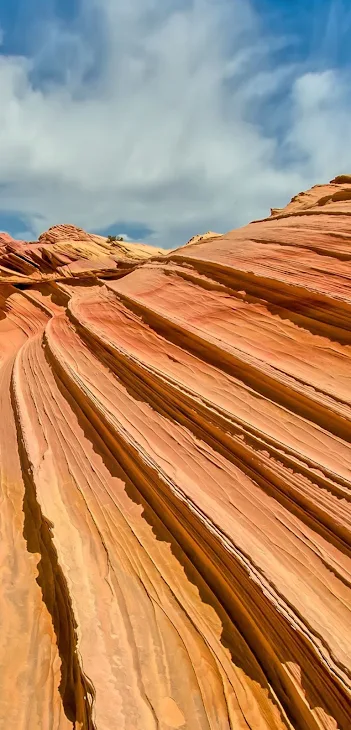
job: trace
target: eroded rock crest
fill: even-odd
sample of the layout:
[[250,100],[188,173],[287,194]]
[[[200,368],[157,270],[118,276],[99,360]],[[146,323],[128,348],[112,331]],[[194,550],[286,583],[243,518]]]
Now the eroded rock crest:
[[0,237],[0,365],[1,563],[0,726],[20,730],[117,729],[262,730],[349,730],[351,713],[351,489],[351,335],[350,331],[351,177],[342,176],[326,186],[317,186],[268,218],[222,236],[210,232],[167,254],[123,242],[115,246],[68,225],[52,228],[33,245]]
[[70,225],[59,225],[51,228],[40,236],[37,242],[27,242],[14,240],[7,234],[0,233],[0,283],[29,284],[33,282],[56,281],[73,278],[85,279],[90,275],[124,275],[134,267],[137,262],[141,262],[153,255],[163,255],[163,250],[148,245],[121,241],[110,241],[105,237],[88,233],[77,227]]

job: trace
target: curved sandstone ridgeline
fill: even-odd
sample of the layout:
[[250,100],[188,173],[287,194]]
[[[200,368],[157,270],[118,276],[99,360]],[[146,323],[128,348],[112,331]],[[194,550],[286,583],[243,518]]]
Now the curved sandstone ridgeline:
[[124,275],[133,268],[136,262],[140,262],[154,255],[162,255],[163,250],[145,244],[116,241],[109,242],[105,237],[88,233],[78,227],[70,225],[59,225],[51,228],[40,236],[37,242],[16,241],[7,234],[0,233],[0,283],[27,285],[34,282],[59,281],[68,278],[86,278],[90,275],[111,276]]
[[72,227],[58,227],[44,234],[36,245],[69,256],[89,250],[87,270],[78,260],[76,273],[39,282],[21,281],[20,290],[8,282],[0,285],[0,315],[1,611],[3,635],[0,650],[0,725],[21,730],[99,729],[284,730],[349,730],[351,713],[351,336],[350,331],[351,179],[343,175],[329,186],[317,186],[268,218],[222,236],[211,232],[166,255],[155,254],[145,263],[127,247],[128,269],[92,267],[97,238]]

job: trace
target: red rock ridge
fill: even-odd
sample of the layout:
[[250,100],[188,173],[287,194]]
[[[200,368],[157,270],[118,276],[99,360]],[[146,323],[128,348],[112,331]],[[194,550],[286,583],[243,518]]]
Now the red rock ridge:
[[130,243],[123,241],[108,241],[105,237],[88,233],[81,229],[71,225],[59,225],[52,228],[40,235],[37,242],[16,241],[6,234],[0,234],[0,283],[27,284],[34,282],[59,281],[69,278],[75,278],[99,275],[124,275],[134,267],[136,263],[143,261],[153,255],[162,255],[162,249],[139,243]]
[[88,270],[79,269],[79,278],[0,286],[0,366],[1,562],[0,727],[26,729],[167,730],[174,727],[195,730],[328,730],[349,730],[351,713],[351,334],[350,329],[351,183],[344,177],[296,197],[282,212],[221,236],[197,238],[184,247],[141,263],[137,257],[126,276],[92,268],[94,246],[76,229],[49,231],[37,245],[47,247],[83,244],[89,251]]
[[207,232],[203,234],[198,234],[194,236],[188,241],[186,245],[188,245],[198,243],[205,240],[213,240],[213,239],[221,236],[222,234],[217,233],[210,231]]

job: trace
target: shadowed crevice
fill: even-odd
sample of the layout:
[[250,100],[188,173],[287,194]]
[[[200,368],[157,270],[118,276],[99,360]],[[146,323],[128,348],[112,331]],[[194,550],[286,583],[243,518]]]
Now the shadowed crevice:
[[[117,463],[127,477],[126,492],[132,500],[143,505],[143,517],[149,522],[157,539],[164,540],[164,529],[172,537],[172,551],[181,562],[188,578],[197,585],[202,601],[221,608],[223,630],[221,642],[231,653],[234,662],[242,667],[246,674],[277,698],[279,707],[297,730],[318,730],[318,723],[312,709],[319,708],[329,716],[337,719],[342,729],[348,728],[349,704],[346,691],[326,669],[310,640],[290,623],[283,611],[277,611],[275,604],[252,576],[238,554],[226,549],[218,530],[210,528],[210,524],[200,518],[198,512],[172,488],[152,464],[147,464],[135,445],[129,442],[118,429],[113,428],[108,417],[97,408],[95,400],[82,390],[56,356],[45,333],[44,338],[45,355],[60,389],[74,409],[85,436],[100,454],[110,472],[112,463]],[[299,668],[306,701],[285,669],[295,663]],[[238,647],[234,639],[234,626],[247,646],[247,654],[238,657]],[[300,620],[299,614],[295,613],[295,618]],[[98,450],[99,442],[103,449]]]
[[54,526],[43,514],[37,498],[31,465],[25,448],[14,387],[13,378],[11,384],[11,401],[15,416],[19,457],[21,462],[22,472],[25,491],[23,500],[24,526],[23,534],[27,544],[28,551],[35,554],[40,554],[37,582],[41,589],[43,600],[51,616],[56,637],[61,664],[61,680],[59,688],[65,714],[72,723],[73,728],[79,727],[83,730],[96,730],[93,718],[93,710],[95,695],[94,687],[88,678],[84,675],[80,662],[77,644],[77,624],[74,616],[72,604],[66,579],[58,561],[58,556],[53,540],[52,530]]

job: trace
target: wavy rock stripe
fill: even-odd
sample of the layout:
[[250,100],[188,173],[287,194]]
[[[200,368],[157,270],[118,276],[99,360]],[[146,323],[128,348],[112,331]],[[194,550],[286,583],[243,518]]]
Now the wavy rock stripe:
[[90,234],[81,229],[71,225],[59,225],[51,228],[40,236],[37,242],[25,242],[12,239],[8,234],[0,233],[0,282],[27,285],[33,282],[58,281],[73,278],[86,278],[97,273],[107,276],[124,275],[133,268],[136,262],[145,260],[156,254],[160,255],[164,251],[144,244],[129,243],[122,241],[110,241],[102,236]]
[[317,186],[268,218],[222,236],[210,232],[167,254],[140,247],[100,258],[104,241],[68,225],[51,229],[34,244],[1,239],[0,332],[0,499],[1,559],[0,726],[23,730],[147,730],[177,728],[216,730],[349,730],[351,719],[351,395],[350,340],[351,178],[342,175],[328,186]]

